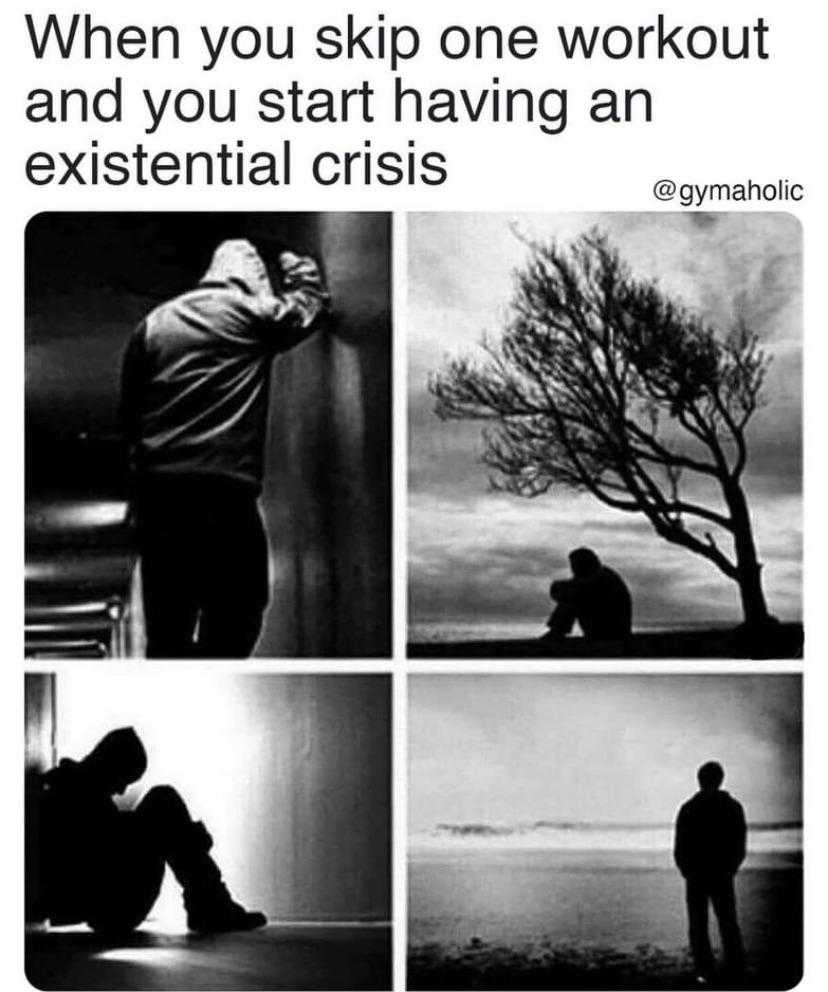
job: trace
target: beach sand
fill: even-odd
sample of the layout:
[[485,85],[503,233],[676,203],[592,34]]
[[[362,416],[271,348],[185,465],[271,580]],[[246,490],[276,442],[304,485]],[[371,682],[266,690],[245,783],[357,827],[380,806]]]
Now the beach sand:
[[[692,963],[687,950],[683,884],[666,851],[455,850],[413,852],[409,867],[409,989],[668,989],[693,987]],[[737,878],[737,898],[749,969],[744,988],[792,989],[801,976],[802,873],[799,853],[779,853],[751,855]]]

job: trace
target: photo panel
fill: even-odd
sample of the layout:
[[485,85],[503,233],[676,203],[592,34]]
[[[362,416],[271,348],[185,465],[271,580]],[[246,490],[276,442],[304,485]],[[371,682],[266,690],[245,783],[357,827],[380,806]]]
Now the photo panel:
[[797,658],[802,654],[802,314],[802,230],[796,217],[781,213],[688,213],[425,213],[409,215],[407,320],[409,428],[409,656],[417,658],[732,658]]
[[391,650],[391,356],[390,213],[39,213],[26,229],[26,655],[33,658],[116,657],[389,657]]
[[797,675],[613,675],[416,675],[409,679],[408,988],[413,990],[508,989],[676,989],[697,987],[791,989],[802,975],[802,844],[801,677]]
[[26,975],[38,989],[387,989],[391,987],[391,678],[386,675],[294,675],[122,670],[109,666],[63,668],[59,673],[28,673],[25,682],[26,780]]

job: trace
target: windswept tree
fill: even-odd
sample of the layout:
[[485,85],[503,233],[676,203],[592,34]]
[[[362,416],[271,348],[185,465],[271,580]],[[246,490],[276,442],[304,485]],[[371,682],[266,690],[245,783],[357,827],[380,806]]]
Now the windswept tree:
[[748,454],[745,428],[762,401],[762,388],[769,362],[754,333],[740,319],[724,334],[668,296],[652,280],[636,278],[601,231],[591,231],[567,246],[528,240],[528,260],[515,276],[515,290],[506,326],[498,340],[485,340],[479,361],[465,356],[451,361],[429,381],[440,418],[487,421],[483,460],[493,471],[491,485],[522,497],[536,497],[559,485],[587,492],[605,505],[621,511],[643,514],[661,537],[708,560],[739,587],[745,623],[756,628],[770,621],[743,480]]

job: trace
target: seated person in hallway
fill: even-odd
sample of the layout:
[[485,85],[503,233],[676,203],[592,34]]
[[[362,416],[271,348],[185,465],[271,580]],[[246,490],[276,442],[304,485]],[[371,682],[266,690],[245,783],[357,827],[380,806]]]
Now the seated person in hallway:
[[274,357],[301,342],[318,326],[320,316],[328,310],[328,298],[318,266],[312,259],[284,251],[279,257],[281,287],[275,293],[265,266],[253,245],[245,240],[222,241],[198,287],[156,308],[138,326],[127,347],[122,367],[121,416],[132,471],[132,504],[140,558],[148,657],[249,657],[258,638],[269,593],[267,542],[257,504],[262,485],[270,374]]
[[721,788],[725,772],[719,763],[711,761],[701,766],[697,773],[699,791],[680,808],[675,827],[674,850],[675,862],[686,882],[686,899],[689,927],[689,938],[699,984],[707,984],[714,979],[715,966],[708,930],[708,904],[712,904],[720,929],[725,967],[729,977],[738,978],[744,971],[744,956],[740,931],[737,919],[734,883],[735,876],[746,855],[746,823],[742,805]]
[[133,729],[123,728],[109,732],[81,762],[63,758],[56,767],[44,775],[38,802],[36,847],[38,888],[37,919],[48,919],[53,926],[85,922],[96,931],[122,935],[138,926],[148,915],[159,894],[167,865],[182,888],[189,930],[205,933],[254,929],[267,923],[263,913],[248,911],[233,901],[210,854],[212,840],[203,823],[193,821],[180,795],[168,785],[150,789],[133,811],[119,811],[112,798],[141,777],[148,766],[144,747]]
[[555,641],[568,635],[577,621],[586,639],[607,640],[622,639],[630,636],[632,623],[632,600],[626,584],[617,572],[602,564],[595,552],[587,548],[578,548],[568,555],[573,578],[553,581],[550,587],[550,597],[557,604],[547,623],[549,629],[543,640]]

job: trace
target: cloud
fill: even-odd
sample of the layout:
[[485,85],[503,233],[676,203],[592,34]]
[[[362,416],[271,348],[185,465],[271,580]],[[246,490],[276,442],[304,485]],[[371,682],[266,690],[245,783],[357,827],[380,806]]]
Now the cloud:
[[726,767],[727,784],[744,803],[751,822],[801,819],[801,680],[795,676],[602,675],[596,676],[442,676],[414,675],[409,690],[410,817],[413,829],[426,829],[440,822],[520,823],[545,818],[600,822],[670,822],[680,802],[695,789],[695,771],[702,762],[716,757]]
[[[418,496],[410,502],[409,605],[412,623],[458,620],[527,620],[542,624],[549,611],[548,581],[568,573],[567,554],[572,548],[584,544],[595,549],[601,558],[625,577],[634,597],[636,623],[645,625],[732,622],[739,620],[738,588],[709,563],[658,538],[645,518],[604,509],[588,496],[543,499],[526,503],[495,494],[470,501]],[[786,618],[798,617],[801,549],[795,515],[781,502],[777,522],[761,545],[766,563],[766,592],[775,611]]]

